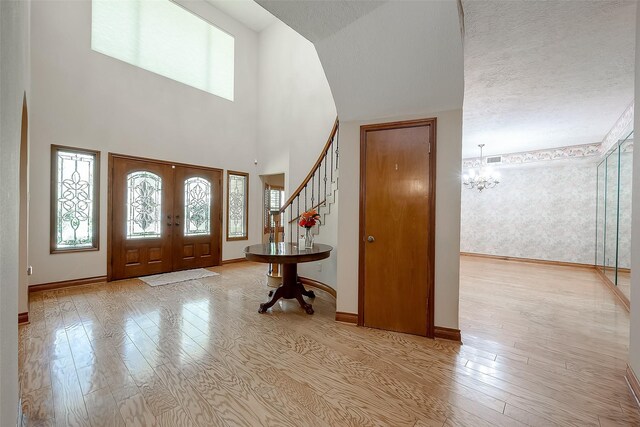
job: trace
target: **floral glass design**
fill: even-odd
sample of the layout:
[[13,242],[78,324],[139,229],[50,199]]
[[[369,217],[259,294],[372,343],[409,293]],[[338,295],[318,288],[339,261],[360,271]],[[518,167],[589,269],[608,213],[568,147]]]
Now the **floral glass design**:
[[162,201],[162,178],[156,174],[146,171],[136,171],[127,175],[127,239],[148,238],[157,238],[161,237],[162,230],[161,225]]
[[184,197],[185,203],[185,211],[184,232],[185,236],[198,235],[210,235],[210,217],[211,195],[211,183],[207,180],[200,177],[193,177],[186,180],[184,184],[185,193]]
[[229,198],[228,227],[228,238],[243,238],[247,237],[246,217],[247,181],[248,176],[229,174],[228,177]]
[[58,150],[56,162],[57,168],[56,232],[56,240],[55,245],[56,249],[69,249],[90,248],[94,246],[93,226],[94,208],[94,176],[96,155],[92,154]]

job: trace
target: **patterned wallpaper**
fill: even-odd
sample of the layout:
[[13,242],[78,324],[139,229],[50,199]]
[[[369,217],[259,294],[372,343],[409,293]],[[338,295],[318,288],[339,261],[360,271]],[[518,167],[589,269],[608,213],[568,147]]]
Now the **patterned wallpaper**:
[[[579,159],[596,156],[601,156],[602,143],[587,144],[547,149],[533,151],[504,154],[498,155],[501,159],[500,165],[508,165],[523,164],[535,162],[570,159]],[[463,159],[463,168],[478,168],[481,162],[481,158],[471,158],[467,159]],[[485,157],[481,163],[487,165],[487,158]],[[497,156],[488,156],[492,158]]]
[[548,162],[496,169],[501,173],[501,183],[495,188],[479,192],[462,186],[461,251],[485,254],[580,263],[593,264],[595,257],[596,173],[596,162],[567,161],[558,163]]

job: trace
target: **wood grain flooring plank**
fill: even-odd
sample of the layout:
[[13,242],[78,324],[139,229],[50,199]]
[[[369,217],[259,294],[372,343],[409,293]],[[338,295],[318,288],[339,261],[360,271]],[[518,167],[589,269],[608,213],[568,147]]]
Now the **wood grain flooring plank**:
[[182,408],[179,407],[165,412],[159,416],[156,420],[158,427],[194,427],[196,426]]
[[460,324],[463,344],[335,323],[335,299],[319,291],[313,303],[316,313],[309,317],[295,301],[281,301],[267,314],[257,314],[258,305],[267,300],[263,264],[241,263],[212,268],[221,276],[152,288],[135,279],[36,293],[30,296],[30,324],[19,327],[18,361],[23,403],[23,419],[33,425],[101,425],[220,426],[252,425],[339,426],[518,426],[575,426],[640,425],[640,414],[624,382],[629,340],[629,317],[591,270],[461,257]]
[[51,374],[53,402],[54,408],[56,425],[63,426],[90,426],[90,424],[83,397],[74,364],[72,359],[59,359],[51,362],[50,366]]
[[138,387],[148,406],[156,418],[163,414],[165,412],[178,407],[179,406],[176,400],[158,377],[154,375]]
[[85,403],[92,427],[124,427],[125,423],[119,410],[118,406],[109,389],[110,388],[102,388],[84,396]]
[[196,390],[188,380],[177,370],[169,365],[162,365],[155,368],[158,375],[168,389],[179,403],[181,407],[189,416],[192,421],[200,427],[215,426],[226,426],[222,418]]
[[445,424],[444,423],[446,420],[439,421],[441,420],[437,420],[426,418],[420,418],[414,425],[414,427],[441,427]]
[[22,395],[22,405],[23,421],[25,425],[38,425],[48,423],[55,418],[52,391],[50,387],[33,390]]
[[552,421],[547,418],[533,414],[509,404],[506,404],[504,414],[523,423],[523,424],[534,427],[553,427],[560,425]]
[[156,419],[146,402],[144,398],[141,394],[136,394],[121,401],[117,404],[121,415],[127,427],[140,427],[153,426],[157,424]]
[[368,417],[362,417],[354,413],[331,404],[306,383],[298,381],[290,377],[290,372],[274,369],[268,369],[258,374],[261,379],[268,383],[273,385],[275,390],[277,390],[285,395],[288,401],[293,402],[306,408],[318,418],[322,420],[329,425],[358,426],[373,426],[377,424]]

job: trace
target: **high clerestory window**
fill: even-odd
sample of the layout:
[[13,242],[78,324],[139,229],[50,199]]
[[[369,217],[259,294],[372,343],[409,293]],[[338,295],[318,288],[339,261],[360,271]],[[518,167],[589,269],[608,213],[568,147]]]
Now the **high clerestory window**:
[[92,36],[91,45],[93,50],[166,77],[224,98],[233,101],[234,97],[234,37],[169,0],[92,0]]

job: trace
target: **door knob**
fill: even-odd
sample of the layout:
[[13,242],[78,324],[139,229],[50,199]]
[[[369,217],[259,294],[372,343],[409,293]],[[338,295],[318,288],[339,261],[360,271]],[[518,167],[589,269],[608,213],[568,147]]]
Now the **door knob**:
[[181,224],[177,222],[176,221],[175,226],[179,226]]
[[375,242],[375,238],[372,236],[368,236],[367,241],[371,243]]
[[167,226],[171,226],[173,224],[171,222],[167,222]]

